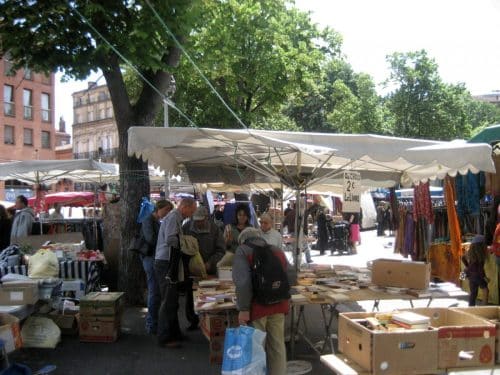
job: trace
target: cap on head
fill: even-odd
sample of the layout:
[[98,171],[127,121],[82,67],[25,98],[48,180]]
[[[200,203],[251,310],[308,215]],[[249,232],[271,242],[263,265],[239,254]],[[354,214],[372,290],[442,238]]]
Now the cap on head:
[[246,242],[246,240],[250,239],[251,238],[258,238],[262,237],[262,236],[261,232],[257,229],[253,227],[247,227],[239,234],[238,239],[238,244],[242,244]]

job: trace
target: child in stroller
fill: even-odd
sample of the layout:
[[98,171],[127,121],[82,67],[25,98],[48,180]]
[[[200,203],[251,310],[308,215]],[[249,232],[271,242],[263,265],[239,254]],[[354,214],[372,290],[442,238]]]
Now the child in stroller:
[[352,252],[352,249],[350,241],[350,223],[345,220],[336,222],[330,221],[329,222],[330,242],[329,246],[331,250],[331,256],[338,252],[338,255],[348,254],[349,256]]

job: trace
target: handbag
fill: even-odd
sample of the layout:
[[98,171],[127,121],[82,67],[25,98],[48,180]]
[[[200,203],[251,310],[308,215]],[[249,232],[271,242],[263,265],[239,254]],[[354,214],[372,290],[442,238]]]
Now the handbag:
[[200,253],[198,240],[194,236],[188,235],[184,235],[180,229],[179,234],[181,252],[186,255],[190,256],[188,268],[190,275],[199,277],[206,278],[207,276],[206,268]]

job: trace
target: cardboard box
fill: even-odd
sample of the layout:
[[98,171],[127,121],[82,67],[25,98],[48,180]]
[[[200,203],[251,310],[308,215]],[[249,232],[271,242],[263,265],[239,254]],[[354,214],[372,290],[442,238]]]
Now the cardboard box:
[[229,327],[238,327],[238,314],[235,310],[234,312],[224,313],[204,313],[200,315],[200,326],[203,333],[209,340],[213,337],[224,337],[226,328]]
[[222,362],[224,347],[224,336],[220,337],[221,336],[217,336],[215,337],[211,337],[209,340],[209,363],[212,364],[221,364]]
[[360,323],[364,319],[375,316],[375,313],[357,312],[339,313],[338,334],[338,341],[339,351],[372,374],[425,374],[437,372],[438,357],[437,344],[438,331],[432,328],[425,330],[412,330],[392,332],[371,330]]
[[112,342],[116,341],[119,335],[121,326],[121,314],[114,316],[84,316],[80,315],[79,328],[79,339],[83,342]]
[[119,314],[122,309],[122,297],[124,293],[120,292],[91,292],[80,299],[80,316],[113,316]]
[[22,347],[22,340],[19,319],[9,314],[0,313],[0,340],[4,341],[7,353],[13,352],[13,351]]
[[14,282],[4,283],[0,285],[0,305],[31,305],[36,303],[39,299],[39,291],[38,282],[22,281],[24,282]]
[[430,317],[430,325],[438,330],[438,369],[470,367],[489,367],[494,364],[495,346],[496,328],[494,324],[476,316],[461,311],[445,308],[416,308],[411,311]]
[[500,306],[473,306],[475,307],[452,308],[452,310],[456,310],[476,316],[487,320],[496,325],[495,348],[495,362],[500,363]]
[[373,261],[372,268],[372,283],[381,286],[405,288],[418,289],[425,289],[429,288],[431,267],[430,263],[407,261],[384,259],[377,259]]

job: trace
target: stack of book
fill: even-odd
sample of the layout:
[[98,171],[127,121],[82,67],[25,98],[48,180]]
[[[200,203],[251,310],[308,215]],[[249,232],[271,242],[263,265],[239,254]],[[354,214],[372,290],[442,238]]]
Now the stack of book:
[[403,311],[401,312],[397,312],[393,314],[391,319],[391,323],[396,324],[406,329],[428,329],[430,325],[430,318],[424,315],[419,314],[409,311]]

